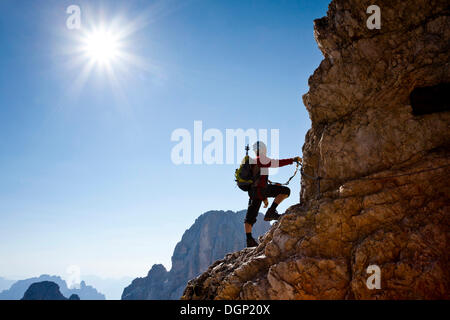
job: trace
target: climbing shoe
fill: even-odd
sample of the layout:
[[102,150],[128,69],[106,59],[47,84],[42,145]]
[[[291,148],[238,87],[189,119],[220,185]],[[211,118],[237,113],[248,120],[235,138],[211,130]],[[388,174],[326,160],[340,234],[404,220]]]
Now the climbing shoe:
[[264,221],[267,221],[278,220],[281,215],[275,210],[277,209],[270,207],[267,211],[264,218]]
[[258,244],[256,240],[252,237],[248,238],[247,239],[247,247],[254,247],[258,246]]

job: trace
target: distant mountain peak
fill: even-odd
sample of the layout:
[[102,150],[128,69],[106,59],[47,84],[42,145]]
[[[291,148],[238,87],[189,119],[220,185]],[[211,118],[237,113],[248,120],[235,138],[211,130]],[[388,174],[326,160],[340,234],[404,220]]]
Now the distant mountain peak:
[[59,289],[59,285],[54,282],[50,281],[43,281],[37,282],[31,284],[24,294],[23,298],[20,300],[80,300],[79,296],[75,294],[72,294],[69,299],[63,296]]
[[73,294],[77,295],[83,300],[104,300],[105,296],[101,293],[97,291],[94,287],[87,285],[83,280],[80,284],[80,288],[73,288],[69,289],[66,282],[60,277],[53,275],[43,274],[38,277],[35,277],[17,281],[7,290],[0,292],[0,300],[20,300],[24,295],[27,290],[31,285],[35,283],[46,282],[50,282],[55,283],[63,296],[69,297]]
[[[181,241],[177,243],[172,256],[172,267],[169,272],[162,264],[156,264],[152,266],[146,277],[136,279],[123,291],[122,299],[126,300],[167,299],[179,299],[188,281],[207,269],[210,264],[219,259],[223,258],[226,254],[240,250],[245,247],[245,236],[243,223],[245,216],[245,210],[239,212],[218,210],[212,210],[204,213],[197,218],[192,226],[184,232]],[[263,217],[260,213],[258,221],[254,226],[253,232],[256,237],[265,233],[270,227],[269,223],[263,221]]]

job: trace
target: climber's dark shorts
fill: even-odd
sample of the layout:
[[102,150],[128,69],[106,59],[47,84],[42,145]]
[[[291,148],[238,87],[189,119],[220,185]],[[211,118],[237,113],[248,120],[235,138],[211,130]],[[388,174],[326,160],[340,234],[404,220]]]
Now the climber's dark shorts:
[[[260,208],[263,199],[260,199],[256,193],[256,188],[251,188],[248,192],[249,196],[249,200],[248,207],[245,219],[245,223],[252,225],[256,222],[257,218]],[[266,188],[262,190],[261,195],[266,198],[272,197],[273,198],[281,194],[290,195],[290,189],[285,186],[275,185],[269,184]]]

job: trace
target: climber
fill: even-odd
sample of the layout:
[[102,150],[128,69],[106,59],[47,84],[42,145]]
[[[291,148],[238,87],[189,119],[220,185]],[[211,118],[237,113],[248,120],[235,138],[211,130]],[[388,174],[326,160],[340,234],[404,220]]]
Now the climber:
[[275,198],[272,204],[265,214],[264,220],[266,221],[277,220],[280,216],[276,210],[277,206],[290,195],[290,190],[288,187],[277,184],[268,184],[268,172],[270,167],[273,168],[289,165],[295,162],[300,162],[303,160],[299,157],[277,160],[266,157],[267,149],[264,143],[258,140],[253,146],[253,150],[256,154],[256,158],[251,166],[252,166],[254,181],[248,192],[249,198],[248,207],[244,224],[247,242],[247,247],[253,247],[259,245],[252,236],[252,227],[256,220],[262,202],[264,202],[264,208],[267,208],[268,204],[267,198],[271,197]]

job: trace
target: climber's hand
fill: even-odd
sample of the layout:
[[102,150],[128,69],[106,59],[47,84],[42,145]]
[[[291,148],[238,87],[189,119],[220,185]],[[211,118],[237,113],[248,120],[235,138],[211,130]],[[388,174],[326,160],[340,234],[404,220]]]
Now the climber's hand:
[[264,204],[264,208],[267,208],[269,203],[267,198],[266,198],[263,200]]
[[294,156],[293,161],[298,163],[302,163],[302,158],[298,156],[296,157],[295,158]]

